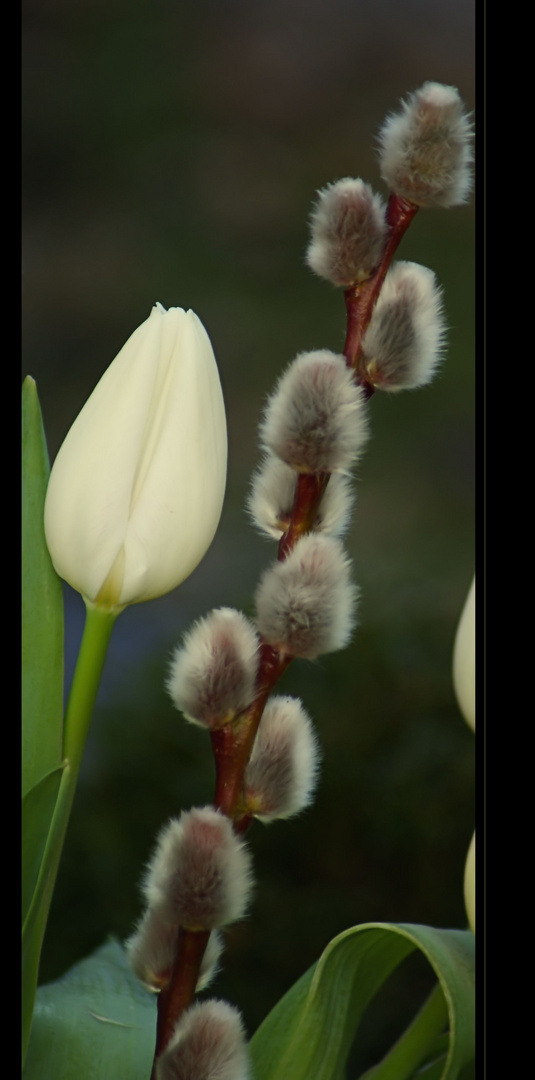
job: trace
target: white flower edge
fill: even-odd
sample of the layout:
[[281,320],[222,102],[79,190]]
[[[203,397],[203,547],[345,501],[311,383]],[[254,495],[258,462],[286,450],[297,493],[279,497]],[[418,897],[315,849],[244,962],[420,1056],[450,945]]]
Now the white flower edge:
[[474,576],[459,622],[455,640],[453,662],[453,679],[455,691],[460,709],[469,726],[475,731],[476,714],[475,699],[475,578]]

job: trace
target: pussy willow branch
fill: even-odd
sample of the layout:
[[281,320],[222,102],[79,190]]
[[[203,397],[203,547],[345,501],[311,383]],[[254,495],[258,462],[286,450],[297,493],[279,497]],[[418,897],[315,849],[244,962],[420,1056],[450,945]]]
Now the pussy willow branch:
[[[213,805],[232,820],[235,831],[243,835],[251,823],[251,816],[246,812],[243,794],[243,777],[268,697],[293,658],[261,639],[259,667],[256,684],[257,692],[251,704],[234,722],[210,733],[216,768],[216,786]],[[374,387],[368,383],[359,370],[363,339],[387,272],[399,243],[418,210],[416,205],[396,195],[390,195],[386,216],[389,232],[381,263],[372,276],[362,284],[345,290],[347,329],[344,351],[347,365],[355,371],[355,378],[369,398],[374,393]],[[178,949],[169,986],[159,994],[156,1057],[164,1050],[170,1039],[175,1025],[183,1011],[193,1002],[201,964],[209,935],[181,929]],[[279,543],[278,560],[284,561],[300,537],[313,530],[321,500],[329,480],[330,473],[302,474],[298,476],[292,513]],[[151,1080],[156,1076],[154,1066]]]
[[384,280],[398,246],[404,234],[418,210],[418,206],[399,196],[392,194],[389,199],[386,214],[386,219],[389,229],[387,240],[381,263],[371,277],[361,284],[345,290],[345,296],[347,315],[347,331],[344,349],[347,365],[355,370],[357,379],[371,395],[373,388],[360,376],[359,365],[362,353],[362,343]]

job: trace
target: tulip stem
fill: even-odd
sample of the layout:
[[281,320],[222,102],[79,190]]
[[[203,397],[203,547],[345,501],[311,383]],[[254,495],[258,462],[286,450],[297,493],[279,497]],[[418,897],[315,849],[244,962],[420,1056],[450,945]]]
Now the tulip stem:
[[65,715],[63,738],[63,757],[69,760],[72,774],[74,784],[78,775],[110,638],[118,612],[87,605],[84,630]]
[[39,913],[41,924],[41,943],[44,935],[72,806],[85,744],[108,646],[115,619],[118,613],[88,607],[83,635],[72,683],[64,721],[63,746],[64,771],[38,878],[43,884],[42,893],[44,898]]

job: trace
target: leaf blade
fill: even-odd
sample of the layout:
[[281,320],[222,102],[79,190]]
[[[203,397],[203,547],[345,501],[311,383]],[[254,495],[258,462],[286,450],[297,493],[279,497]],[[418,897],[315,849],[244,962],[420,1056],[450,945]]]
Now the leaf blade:
[[23,925],[28,915],[38,882],[39,874],[56,805],[63,771],[63,764],[47,774],[23,796],[22,805],[22,921]]
[[46,544],[43,520],[45,496],[49,473],[48,454],[35,381],[28,376],[23,383],[22,406],[22,550],[23,569],[22,592],[22,793],[26,793],[61,762],[63,698],[63,606],[61,582],[53,567]]
[[[447,1006],[451,1031],[448,1054],[441,1080],[453,1080],[473,1057],[474,1010],[473,1003],[473,935],[468,931],[449,931],[403,924],[375,924],[371,923],[350,929],[337,937],[327,947],[317,965],[300,980],[277,1005],[255,1034],[250,1044],[256,1080],[303,1080],[312,1074],[316,1080],[342,1080],[348,1052],[363,1015],[380,986],[404,958],[417,947],[422,951],[437,974]],[[381,1065],[370,1072],[379,1077]]]
[[73,968],[61,979],[38,989],[30,1044],[23,1074],[24,1080],[74,1080],[100,1080],[104,1077],[114,1077],[118,1080],[146,1080],[150,1075],[155,1043],[156,1019],[156,998],[142,987],[129,969],[123,949],[117,941],[110,941]]

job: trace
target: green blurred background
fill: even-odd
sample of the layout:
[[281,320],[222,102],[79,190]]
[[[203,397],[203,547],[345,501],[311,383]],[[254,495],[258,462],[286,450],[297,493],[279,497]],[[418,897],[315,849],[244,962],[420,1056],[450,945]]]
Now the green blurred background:
[[[112,932],[124,939],[139,913],[138,881],[156,832],[170,814],[211,801],[213,774],[209,743],[203,732],[187,727],[166,698],[162,683],[171,651],[193,619],[224,603],[251,611],[255,582],[276,548],[253,533],[243,509],[250,475],[258,460],[257,425],[263,403],[281,369],[302,349],[342,348],[345,331],[343,296],[306,270],[307,219],[316,188],[345,175],[361,176],[383,192],[374,150],[378,126],[400,97],[429,79],[456,85],[470,110],[474,103],[474,12],[467,0],[195,0],[25,0],[24,11],[24,371],[37,379],[52,457],[100,375],[155,301],[195,309],[210,333],[220,367],[229,421],[229,478],[224,513],[212,548],[190,580],[166,598],[125,611],[114,630],[57,888],[42,962],[42,981],[54,979]],[[325,757],[315,806],[296,821],[251,830],[258,888],[249,918],[229,933],[225,965],[214,990],[242,1008],[249,1032],[337,932],[359,922],[385,920],[463,927],[462,870],[474,823],[474,738],[459,714],[451,684],[452,641],[474,566],[474,211],[470,207],[419,213],[401,245],[399,256],[431,266],[444,288],[449,333],[447,358],[431,388],[398,396],[375,395],[371,403],[373,438],[358,471],[356,514],[348,542],[362,594],[360,626],[346,651],[291,667],[279,689],[300,696],[316,721]],[[390,986],[362,1033],[351,1066],[364,1068],[381,1052],[428,986],[428,973],[416,962]],[[83,625],[83,602],[66,589],[67,684]]]

